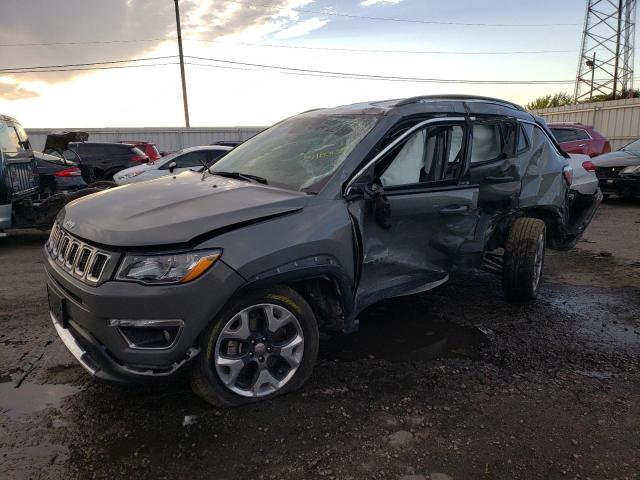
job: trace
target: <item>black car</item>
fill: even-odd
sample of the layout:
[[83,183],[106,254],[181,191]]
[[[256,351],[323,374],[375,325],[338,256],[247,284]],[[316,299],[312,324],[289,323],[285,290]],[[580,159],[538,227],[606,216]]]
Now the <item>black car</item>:
[[87,185],[82,177],[78,164],[59,155],[53,155],[35,151],[33,153],[36,162],[36,166],[39,178],[40,187],[39,192],[41,199],[47,198],[56,193],[73,192],[85,187]]
[[70,142],[67,148],[74,153],[65,152],[65,158],[78,163],[81,170],[82,176],[85,182],[90,183],[102,180],[112,180],[114,174],[126,168],[132,167],[149,161],[148,156],[135,146],[117,143],[87,142]]

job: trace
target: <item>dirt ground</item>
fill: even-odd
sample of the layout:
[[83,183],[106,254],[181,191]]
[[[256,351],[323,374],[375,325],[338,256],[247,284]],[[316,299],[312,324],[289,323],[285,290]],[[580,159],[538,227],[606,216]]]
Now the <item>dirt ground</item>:
[[538,302],[520,307],[503,301],[498,277],[487,274],[457,276],[448,284],[425,294],[388,301],[364,312],[359,333],[323,338],[319,362],[309,383],[300,391],[268,403],[228,410],[213,409],[193,395],[184,379],[155,388],[123,388],[99,384],[89,378],[64,349],[48,319],[41,252],[47,234],[30,232],[0,240],[0,478],[66,479],[109,478],[279,479],[284,478],[445,480],[450,479],[640,479],[640,202],[605,202],[577,250],[565,253],[548,251],[545,279]]

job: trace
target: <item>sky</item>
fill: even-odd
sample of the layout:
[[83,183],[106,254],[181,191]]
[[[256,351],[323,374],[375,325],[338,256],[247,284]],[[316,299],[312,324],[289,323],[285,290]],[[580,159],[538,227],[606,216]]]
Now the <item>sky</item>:
[[[524,104],[539,96],[560,91],[573,92],[573,85],[482,85],[337,78],[245,65],[250,64],[393,77],[482,80],[574,80],[587,0],[539,0],[535,1],[481,0],[180,0],[191,126],[264,126],[309,109],[373,100],[445,93],[461,93],[494,96]],[[184,125],[174,6],[172,0],[0,0],[0,113],[16,117],[26,128],[159,127]],[[138,67],[85,71],[8,74],[1,72],[11,68],[91,63],[156,57],[152,60],[104,65]]]

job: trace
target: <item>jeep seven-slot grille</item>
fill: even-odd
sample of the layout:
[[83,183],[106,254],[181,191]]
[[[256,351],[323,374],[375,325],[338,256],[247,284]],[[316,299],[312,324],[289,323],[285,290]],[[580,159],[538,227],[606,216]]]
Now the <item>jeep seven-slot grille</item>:
[[46,248],[51,258],[70,274],[86,283],[94,285],[100,282],[111,257],[109,254],[100,250],[72,237],[61,228],[58,223],[54,223]]

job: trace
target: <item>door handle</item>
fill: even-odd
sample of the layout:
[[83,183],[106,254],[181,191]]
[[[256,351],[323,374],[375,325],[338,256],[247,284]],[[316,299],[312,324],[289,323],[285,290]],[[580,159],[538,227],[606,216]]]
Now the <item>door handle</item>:
[[444,214],[452,214],[465,213],[465,212],[469,211],[469,206],[465,205],[450,205],[439,210],[439,213]]
[[487,176],[484,180],[485,182],[490,183],[497,184],[514,182],[519,180],[520,179],[514,176]]
[[585,146],[585,144],[582,144],[578,145],[579,148],[581,148]]

